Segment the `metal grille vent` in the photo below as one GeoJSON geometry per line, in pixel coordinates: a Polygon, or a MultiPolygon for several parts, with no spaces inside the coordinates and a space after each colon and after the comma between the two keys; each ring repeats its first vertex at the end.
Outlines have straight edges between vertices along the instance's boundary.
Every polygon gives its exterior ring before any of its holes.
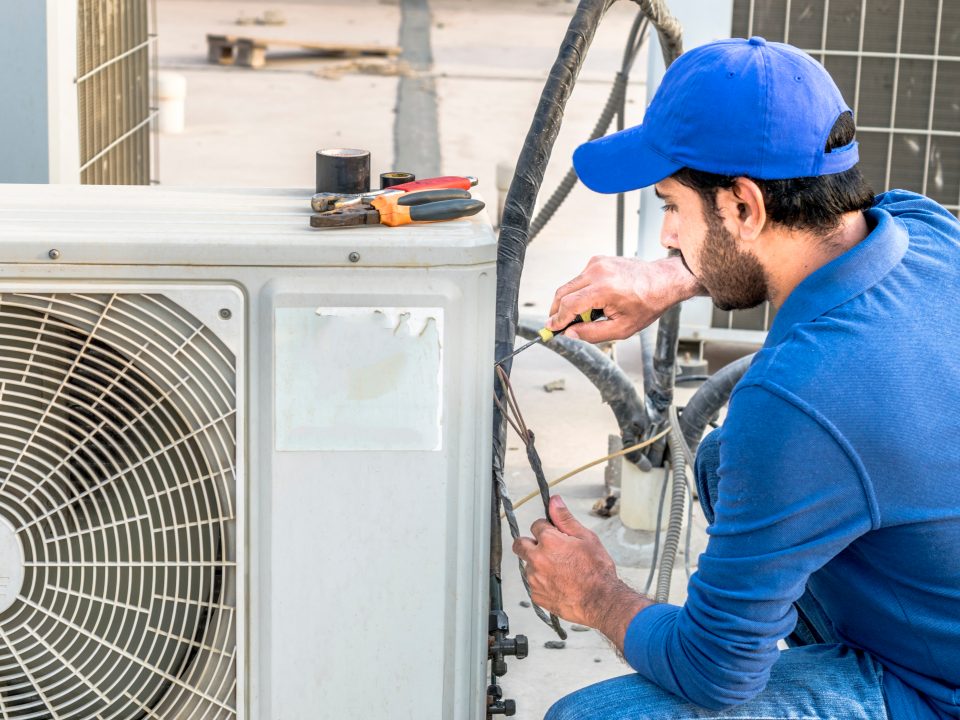
{"type": "Polygon", "coordinates": [[[149,28],[156,26],[154,0],[78,0],[78,86],[81,180],[85,184],[149,184],[151,179],[150,160],[150,125],[155,112],[151,107],[151,47],[156,37],[149,28]]]}
{"type": "Polygon", "coordinates": [[[235,412],[235,366],[233,356],[208,329],[172,301],[157,294],[1,294],[0,299],[0,716],[8,720],[47,719],[233,718],[236,714],[235,412]]]}
{"type": "Polygon", "coordinates": [[[760,0],[734,0],[733,36],[759,35],[798,46],[822,62],[834,78],[854,112],[861,149],[861,166],[867,180],[879,191],[895,187],[924,193],[956,214],[960,213],[960,3],[952,0],[760,0]]]}

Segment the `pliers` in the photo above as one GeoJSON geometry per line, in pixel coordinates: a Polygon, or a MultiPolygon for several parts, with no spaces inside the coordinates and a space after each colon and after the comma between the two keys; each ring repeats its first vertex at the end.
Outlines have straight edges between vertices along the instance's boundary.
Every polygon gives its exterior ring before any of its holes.
{"type": "Polygon", "coordinates": [[[360,194],[344,194],[332,192],[323,192],[315,194],[311,199],[311,207],[314,212],[319,213],[341,208],[368,203],[375,197],[386,194],[398,194],[402,192],[413,192],[434,189],[448,189],[455,188],[467,190],[478,184],[477,178],[472,176],[441,176],[401,184],[360,194]]]}
{"type": "Polygon", "coordinates": [[[389,226],[398,226],[414,222],[451,220],[475,215],[486,206],[483,202],[473,198],[466,189],[439,189],[423,191],[380,195],[359,204],[313,214],[310,221],[313,228],[339,228],[352,226],[381,224],[389,226]]]}

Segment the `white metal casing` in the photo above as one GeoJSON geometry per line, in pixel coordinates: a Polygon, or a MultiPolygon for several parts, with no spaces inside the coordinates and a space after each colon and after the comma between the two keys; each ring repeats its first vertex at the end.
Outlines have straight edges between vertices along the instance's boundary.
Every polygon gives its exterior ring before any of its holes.
{"type": "MultiPolygon", "coordinates": [[[[244,719],[303,720],[318,718],[481,718],[485,708],[486,624],[489,543],[491,408],[496,244],[486,216],[440,224],[324,231],[309,230],[309,191],[177,189],[0,185],[0,293],[161,293],[209,328],[236,357],[237,384],[237,716],[244,719]]],[[[192,717],[190,709],[179,709],[176,717],[192,717]]]]}
{"type": "Polygon", "coordinates": [[[7,101],[0,117],[0,182],[53,183],[78,184],[80,179],[79,123],[77,101],[77,0],[41,0],[28,3],[9,1],[0,3],[0,57],[5,71],[0,74],[0,93],[7,101]]]}

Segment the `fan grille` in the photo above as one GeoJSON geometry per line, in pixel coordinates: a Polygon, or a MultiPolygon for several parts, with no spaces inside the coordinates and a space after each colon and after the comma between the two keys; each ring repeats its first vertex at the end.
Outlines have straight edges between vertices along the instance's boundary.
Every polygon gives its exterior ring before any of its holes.
{"type": "Polygon", "coordinates": [[[236,714],[235,412],[235,359],[209,329],[165,296],[140,294],[0,294],[0,548],[0,622],[0,715],[11,720],[83,718],[233,718],[236,714]]]}

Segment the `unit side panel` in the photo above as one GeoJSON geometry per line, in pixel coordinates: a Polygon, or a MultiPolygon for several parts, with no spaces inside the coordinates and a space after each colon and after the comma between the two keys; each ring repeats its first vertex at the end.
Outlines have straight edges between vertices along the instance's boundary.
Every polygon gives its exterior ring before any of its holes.
{"type": "Polygon", "coordinates": [[[260,376],[261,407],[257,433],[274,448],[261,456],[261,547],[260,600],[268,625],[262,627],[261,715],[278,720],[313,717],[429,718],[481,718],[485,646],[482,638],[488,553],[490,403],[493,289],[493,266],[472,268],[329,270],[268,283],[261,297],[259,320],[271,332],[261,332],[260,360],[268,366],[260,376]]]}

